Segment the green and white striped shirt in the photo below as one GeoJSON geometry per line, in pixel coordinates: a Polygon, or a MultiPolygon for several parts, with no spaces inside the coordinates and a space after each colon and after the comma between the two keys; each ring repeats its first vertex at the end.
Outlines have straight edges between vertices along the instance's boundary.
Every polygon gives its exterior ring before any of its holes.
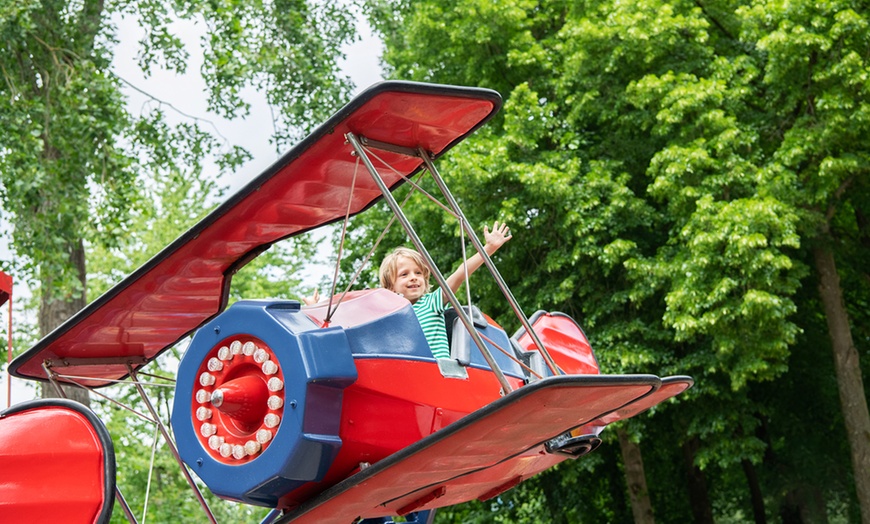
{"type": "Polygon", "coordinates": [[[413,308],[434,356],[440,359],[450,359],[450,354],[445,323],[444,312],[446,308],[440,288],[426,294],[413,304],[413,308]]]}

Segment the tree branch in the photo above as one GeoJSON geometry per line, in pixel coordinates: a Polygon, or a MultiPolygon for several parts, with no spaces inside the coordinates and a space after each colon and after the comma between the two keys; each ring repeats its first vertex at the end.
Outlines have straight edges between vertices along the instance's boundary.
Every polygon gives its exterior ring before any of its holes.
{"type": "Polygon", "coordinates": [[[840,199],[845,191],[847,190],[854,180],[854,175],[844,180],[840,186],[834,191],[833,198],[833,202],[829,206],[825,214],[825,227],[828,228],[831,220],[836,211],[840,199]]]}
{"type": "Polygon", "coordinates": [[[704,4],[697,0],[694,1],[695,5],[699,7],[703,13],[705,17],[720,31],[725,35],[728,39],[735,40],[734,36],[714,17],[709,13],[704,4]]]}
{"type": "Polygon", "coordinates": [[[161,105],[168,107],[177,113],[196,122],[203,122],[212,128],[217,136],[218,136],[223,140],[225,144],[230,142],[219,130],[215,123],[213,121],[189,114],[179,109],[171,103],[158,98],[133,84],[122,77],[115,73],[109,73],[127,86],[145,96],[161,105]]]}

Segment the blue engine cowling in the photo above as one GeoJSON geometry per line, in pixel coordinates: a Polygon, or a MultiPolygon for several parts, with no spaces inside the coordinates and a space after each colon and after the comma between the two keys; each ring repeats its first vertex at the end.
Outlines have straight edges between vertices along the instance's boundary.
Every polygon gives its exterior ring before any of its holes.
{"type": "Polygon", "coordinates": [[[344,330],[340,328],[318,328],[300,309],[300,303],[293,301],[239,301],[197,331],[179,366],[173,412],[171,419],[181,457],[215,494],[223,498],[274,508],[280,497],[307,482],[321,480],[341,447],[339,432],[343,390],[357,379],[357,372],[344,330]]]}

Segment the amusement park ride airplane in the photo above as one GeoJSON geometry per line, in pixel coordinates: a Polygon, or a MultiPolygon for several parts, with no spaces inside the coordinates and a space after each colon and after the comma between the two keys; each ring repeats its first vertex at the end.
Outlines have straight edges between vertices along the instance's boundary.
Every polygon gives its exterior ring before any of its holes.
{"type": "MultiPolygon", "coordinates": [[[[210,521],[216,521],[192,477],[196,476],[218,497],[272,509],[262,522],[352,523],[392,515],[409,515],[421,522],[436,508],[476,499],[488,500],[558,463],[596,449],[604,426],[635,415],[692,387],[692,378],[645,375],[602,375],[584,332],[565,314],[540,312],[526,318],[432,163],[490,119],[501,107],[501,97],[492,90],[405,82],[383,82],[362,93],[267,170],[144,265],[13,361],[9,369],[16,377],[96,389],[128,379],[137,388],[169,444],[210,521]],[[359,213],[383,197],[432,270],[439,287],[450,290],[390,191],[420,172],[430,174],[517,316],[520,329],[512,335],[476,308],[446,293],[453,308],[451,359],[435,360],[407,299],[382,289],[341,293],[309,307],[294,301],[240,301],[226,308],[231,275],[275,242],[359,213]],[[194,335],[178,369],[171,424],[175,439],[159,419],[139,382],[140,369],[188,335],[194,335]]],[[[65,400],[20,404],[0,414],[0,521],[36,522],[50,499],[54,516],[61,510],[66,522],[106,522],[116,500],[132,523],[136,520],[115,484],[114,452],[106,428],[88,409],[65,400]],[[71,494],[59,487],[71,470],[86,476],[71,494]]]]}

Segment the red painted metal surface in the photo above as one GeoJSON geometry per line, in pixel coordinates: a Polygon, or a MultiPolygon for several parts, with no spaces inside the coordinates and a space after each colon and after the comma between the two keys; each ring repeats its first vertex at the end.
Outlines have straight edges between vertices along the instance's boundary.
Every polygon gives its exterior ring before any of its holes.
{"type": "Polygon", "coordinates": [[[375,289],[351,291],[343,295],[336,295],[331,305],[328,299],[324,299],[315,305],[303,307],[303,311],[318,325],[325,326],[330,307],[334,310],[328,324],[330,326],[340,326],[346,328],[357,326],[387,316],[400,310],[409,304],[408,300],[393,292],[382,288],[375,289]]]}
{"type": "Polygon", "coordinates": [[[114,487],[114,453],[107,446],[108,435],[102,427],[102,433],[95,427],[96,417],[91,419],[78,410],[61,405],[41,405],[35,408],[18,410],[18,405],[4,412],[0,419],[0,464],[0,523],[55,523],[60,521],[73,524],[107,522],[110,515],[114,493],[109,487],[114,487]]]}
{"type": "MultiPolygon", "coordinates": [[[[294,507],[359,470],[361,463],[374,464],[436,432],[500,398],[498,381],[491,372],[469,367],[467,380],[445,379],[434,362],[386,358],[363,358],[355,360],[359,377],[356,382],[344,390],[340,433],[342,448],[322,481],[306,485],[283,498],[280,505],[284,507],[294,507]]],[[[512,386],[518,388],[522,385],[520,380],[509,377],[512,386]]]]}
{"type": "Polygon", "coordinates": [[[283,389],[272,391],[269,387],[269,380],[284,381],[284,374],[276,364],[273,349],[256,337],[250,336],[243,337],[233,336],[216,345],[201,363],[197,374],[200,378],[196,393],[191,400],[190,413],[196,418],[195,425],[200,428],[197,436],[204,450],[215,460],[229,464],[240,464],[253,460],[270,445],[274,430],[265,423],[266,415],[283,418],[285,397],[283,389]],[[254,445],[253,455],[242,455],[239,450],[254,445]],[[268,374],[263,371],[264,361],[270,361],[274,367],[268,374]],[[224,366],[229,357],[235,361],[233,366],[224,366]],[[213,400],[218,393],[221,397],[220,403],[213,400]],[[209,376],[204,383],[203,376],[209,376]]]}
{"type": "Polygon", "coordinates": [[[662,384],[660,388],[651,394],[639,400],[601,417],[592,422],[590,425],[597,426],[604,426],[620,420],[628,419],[641,413],[657,405],[664,401],[680,394],[690,388],[694,382],[692,378],[685,376],[675,376],[662,379],[662,384]]]}
{"type": "MultiPolygon", "coordinates": [[[[359,213],[380,197],[380,192],[364,168],[358,165],[343,135],[352,132],[377,141],[413,148],[421,147],[438,157],[490,118],[500,107],[500,95],[490,90],[400,82],[384,82],[365,91],[290,152],[136,272],[73,317],[12,363],[11,372],[19,377],[46,380],[42,364],[46,359],[63,368],[63,374],[92,377],[82,383],[97,388],[129,374],[123,359],[139,368],[225,308],[230,275],[264,248],[277,241],[344,217],[354,176],[358,173],[350,207],[351,213],[359,213]]],[[[375,164],[391,188],[421,167],[422,159],[378,150],[378,155],[393,168],[375,164]]]]}
{"type": "Polygon", "coordinates": [[[6,304],[7,299],[8,301],[12,294],[13,281],[11,276],[0,270],[0,305],[6,304]]]}
{"type": "Polygon", "coordinates": [[[599,376],[554,376],[521,388],[426,438],[409,446],[343,481],[288,514],[281,522],[343,523],[357,516],[367,518],[446,506],[474,499],[494,496],[521,481],[566,459],[566,455],[547,453],[542,446],[546,441],[575,427],[586,424],[641,399],[659,388],[660,379],[646,375],[622,376],[599,376]]]}
{"type": "MultiPolygon", "coordinates": [[[[532,328],[561,370],[568,374],[599,374],[599,367],[590,345],[583,331],[571,317],[560,313],[541,313],[531,317],[532,328]]],[[[536,345],[528,333],[523,333],[518,340],[521,347],[526,350],[536,350],[536,345]]]]}

